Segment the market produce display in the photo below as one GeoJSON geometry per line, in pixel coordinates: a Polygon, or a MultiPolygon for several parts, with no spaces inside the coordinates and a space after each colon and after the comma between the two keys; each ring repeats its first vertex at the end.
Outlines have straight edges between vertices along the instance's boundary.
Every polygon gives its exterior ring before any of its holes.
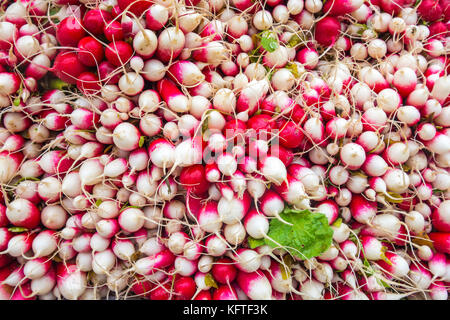
{"type": "Polygon", "coordinates": [[[62,299],[237,300],[418,299],[447,300],[450,287],[450,11],[450,0],[129,0],[19,0],[0,3],[0,300],[49,300],[62,299]]]}

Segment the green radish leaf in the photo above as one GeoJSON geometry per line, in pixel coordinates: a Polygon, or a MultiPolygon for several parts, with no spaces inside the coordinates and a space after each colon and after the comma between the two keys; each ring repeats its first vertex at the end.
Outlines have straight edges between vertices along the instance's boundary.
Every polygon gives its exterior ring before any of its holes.
{"type": "Polygon", "coordinates": [[[167,178],[165,181],[168,188],[169,193],[171,193],[171,187],[170,182],[167,178]]]}
{"type": "Polygon", "coordinates": [[[352,176],[359,176],[363,178],[368,178],[368,177],[365,173],[364,174],[362,170],[357,170],[359,171],[355,171],[351,172],[352,176]]]}
{"type": "Polygon", "coordinates": [[[138,143],[139,147],[142,147],[144,145],[145,141],[145,136],[141,136],[139,140],[139,145],[138,143]]]}
{"type": "Polygon", "coordinates": [[[50,12],[50,16],[56,15],[60,10],[62,8],[57,7],[53,7],[52,9],[51,7],[49,14],[50,12]]]}
{"type": "Polygon", "coordinates": [[[403,201],[403,197],[399,194],[388,191],[387,194],[390,196],[385,198],[388,202],[395,203],[402,203],[403,201]]]}
{"type": "Polygon", "coordinates": [[[290,276],[292,273],[291,267],[294,261],[291,255],[287,254],[282,257],[283,263],[280,263],[280,269],[282,277],[283,280],[287,280],[290,276]]]}
{"type": "Polygon", "coordinates": [[[301,38],[296,34],[294,34],[289,40],[287,44],[288,47],[293,48],[291,47],[295,47],[299,44],[303,42],[303,39],[301,38]]]}
{"type": "Polygon", "coordinates": [[[202,125],[202,136],[209,128],[208,120],[209,114],[212,110],[213,109],[210,109],[206,111],[205,110],[204,117],[202,125]]]}
{"type": "Polygon", "coordinates": [[[205,275],[205,285],[211,287],[212,287],[217,289],[218,287],[217,283],[213,277],[210,273],[209,273],[205,275]]]}
{"type": "Polygon", "coordinates": [[[128,201],[127,200],[121,208],[120,211],[121,212],[126,209],[128,205],[128,201]]]}
{"type": "Polygon", "coordinates": [[[288,63],[285,68],[289,70],[293,75],[297,80],[300,76],[300,74],[298,70],[297,64],[293,63],[288,63]]]}
{"type": "Polygon", "coordinates": [[[107,147],[105,149],[103,153],[105,154],[109,152],[113,147],[112,143],[111,145],[110,145],[107,147]]]}
{"type": "Polygon", "coordinates": [[[412,171],[411,170],[411,169],[408,165],[404,164],[401,164],[402,170],[406,172],[412,171]]]}
{"type": "Polygon", "coordinates": [[[265,240],[263,239],[257,239],[250,237],[249,236],[247,240],[248,242],[248,246],[252,249],[256,248],[265,244],[265,240]]]}
{"type": "Polygon", "coordinates": [[[134,262],[141,258],[144,255],[139,251],[134,251],[136,252],[132,254],[130,258],[130,260],[134,262]]]}
{"type": "Polygon", "coordinates": [[[24,177],[20,178],[17,182],[16,185],[23,181],[27,180],[36,181],[40,181],[40,179],[39,178],[31,177],[24,177]]]}
{"type": "Polygon", "coordinates": [[[368,29],[367,25],[363,24],[355,23],[357,24],[354,24],[360,28],[357,33],[360,35],[362,35],[364,31],[368,29]]]}
{"type": "Polygon", "coordinates": [[[100,199],[99,199],[95,202],[95,206],[98,207],[103,201],[100,199]]]}
{"type": "Polygon", "coordinates": [[[62,90],[70,86],[69,85],[69,84],[61,80],[56,78],[52,78],[50,81],[50,89],[57,89],[62,90]]]}
{"type": "Polygon", "coordinates": [[[269,228],[268,237],[274,240],[265,239],[266,244],[274,248],[279,248],[281,246],[292,255],[302,259],[307,259],[318,256],[329,248],[332,243],[333,230],[328,224],[328,220],[324,214],[320,213],[314,213],[307,210],[296,210],[286,207],[280,215],[281,218],[292,225],[289,225],[277,219],[272,219],[269,228]]]}
{"type": "MultiPolygon", "coordinates": [[[[391,266],[393,265],[391,261],[390,262],[389,258],[387,258],[384,252],[382,252],[381,257],[381,259],[389,265],[391,266]]],[[[384,248],[386,248],[385,246],[384,248]]]]}
{"type": "Polygon", "coordinates": [[[266,51],[270,52],[274,52],[278,47],[279,46],[278,43],[276,36],[270,31],[266,30],[261,33],[261,45],[266,51]]]}
{"type": "Polygon", "coordinates": [[[271,80],[271,79],[275,71],[275,69],[271,69],[267,67],[265,67],[267,72],[267,77],[270,82],[271,80]]]}
{"type": "Polygon", "coordinates": [[[348,238],[348,239],[357,245],[358,245],[358,241],[356,236],[352,233],[351,233],[348,238]]]}
{"type": "Polygon", "coordinates": [[[385,282],[385,281],[381,279],[377,279],[377,282],[382,286],[386,288],[390,288],[390,285],[385,282]]]}
{"type": "Polygon", "coordinates": [[[257,63],[261,58],[261,56],[258,49],[260,48],[258,47],[249,52],[249,59],[251,63],[257,63]]]}
{"type": "Polygon", "coordinates": [[[28,229],[23,227],[10,227],[12,228],[8,228],[8,231],[16,233],[24,232],[28,231],[28,229]]]}
{"type": "Polygon", "coordinates": [[[338,228],[341,226],[342,222],[342,218],[338,218],[332,225],[338,228]]]}
{"type": "Polygon", "coordinates": [[[364,258],[364,262],[363,263],[367,270],[365,270],[367,275],[371,276],[371,275],[375,274],[374,273],[373,269],[369,262],[366,258],[364,258]]]}

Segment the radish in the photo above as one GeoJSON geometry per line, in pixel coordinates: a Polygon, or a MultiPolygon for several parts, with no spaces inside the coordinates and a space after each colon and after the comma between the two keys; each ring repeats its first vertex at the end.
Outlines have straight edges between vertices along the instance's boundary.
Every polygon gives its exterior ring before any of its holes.
{"type": "Polygon", "coordinates": [[[335,16],[339,16],[347,14],[359,9],[363,4],[363,2],[361,1],[348,1],[340,2],[338,6],[338,3],[334,1],[336,0],[328,0],[325,4],[323,8],[324,13],[325,12],[329,12],[330,15],[335,16]]]}
{"type": "Polygon", "coordinates": [[[46,274],[39,278],[34,279],[31,281],[30,288],[33,293],[33,295],[39,295],[41,299],[43,295],[50,293],[53,288],[55,287],[56,283],[56,277],[54,269],[50,269],[46,274]]]}
{"type": "Polygon", "coordinates": [[[346,143],[342,148],[340,152],[340,156],[341,160],[345,165],[347,167],[352,170],[355,170],[361,167],[361,165],[365,162],[366,158],[366,154],[363,148],[359,145],[355,143],[346,143]]]}
{"type": "Polygon", "coordinates": [[[164,250],[156,254],[145,258],[139,259],[136,263],[135,268],[137,273],[143,275],[148,275],[152,273],[153,269],[158,269],[163,268],[170,265],[174,262],[174,257],[172,253],[168,250],[164,250]]]}
{"type": "Polygon", "coordinates": [[[437,250],[443,253],[449,254],[450,250],[449,242],[450,240],[450,234],[448,233],[433,232],[429,234],[430,239],[432,240],[434,245],[436,249],[437,250]]]}
{"type": "Polygon", "coordinates": [[[26,277],[32,280],[38,279],[44,276],[51,269],[52,265],[51,261],[46,258],[35,258],[37,259],[30,260],[24,265],[23,272],[26,277]]]}
{"type": "Polygon", "coordinates": [[[223,285],[222,285],[215,290],[213,294],[213,300],[238,300],[238,297],[235,289],[231,287],[223,285]]]}
{"type": "Polygon", "coordinates": [[[217,211],[220,217],[221,221],[227,224],[231,224],[235,223],[240,222],[247,213],[249,209],[250,205],[250,197],[248,193],[244,193],[242,199],[234,197],[230,200],[225,199],[227,198],[222,197],[219,202],[217,206],[217,211]]]}
{"type": "Polygon", "coordinates": [[[237,274],[237,282],[239,286],[250,299],[259,300],[259,299],[264,300],[270,300],[272,295],[272,288],[269,281],[266,276],[260,273],[256,272],[248,273],[241,271],[237,274]]]}
{"type": "Polygon", "coordinates": [[[136,53],[137,53],[143,58],[151,58],[156,51],[158,44],[158,40],[154,32],[147,29],[139,31],[134,37],[133,42],[133,47],[136,53]]]}
{"type": "Polygon", "coordinates": [[[223,258],[216,261],[216,262],[213,266],[211,272],[213,276],[216,281],[222,284],[229,284],[234,281],[237,275],[238,270],[237,272],[235,265],[234,267],[233,261],[228,258],[223,258]]]}
{"type": "Polygon", "coordinates": [[[163,79],[158,82],[158,91],[161,95],[162,99],[166,102],[169,108],[175,112],[186,112],[190,109],[190,104],[188,98],[176,87],[174,83],[167,79],[163,79]]]}
{"type": "Polygon", "coordinates": [[[142,210],[135,208],[127,208],[120,213],[118,218],[118,222],[121,228],[128,231],[129,232],[134,232],[138,230],[143,227],[145,221],[144,218],[144,213],[142,210]]]}
{"type": "Polygon", "coordinates": [[[46,230],[39,233],[34,239],[32,245],[32,249],[34,253],[34,257],[38,258],[52,254],[57,248],[57,241],[56,237],[55,232],[50,230],[46,230]]]}
{"type": "Polygon", "coordinates": [[[316,25],[315,34],[315,38],[318,43],[324,46],[333,46],[336,41],[339,34],[340,25],[338,20],[333,17],[327,17],[320,20],[316,25]]]}
{"type": "Polygon", "coordinates": [[[58,264],[57,269],[57,287],[62,296],[67,299],[74,300],[78,299],[83,293],[86,289],[87,283],[87,277],[85,273],[80,271],[75,265],[71,264],[66,265],[58,264]]]}
{"type": "Polygon", "coordinates": [[[239,249],[234,257],[237,263],[236,268],[244,272],[248,272],[248,273],[257,271],[260,267],[261,263],[261,258],[257,252],[253,250],[249,249],[239,249]]]}
{"type": "Polygon", "coordinates": [[[161,61],[166,63],[171,60],[176,58],[181,52],[184,47],[185,43],[185,37],[182,31],[174,27],[170,27],[163,30],[158,37],[158,44],[156,53],[161,61]]]}
{"type": "Polygon", "coordinates": [[[375,216],[376,212],[376,207],[375,203],[371,202],[368,201],[361,196],[359,195],[353,195],[350,204],[350,210],[352,214],[352,215],[355,219],[356,220],[361,223],[367,223],[375,216]]]}
{"type": "Polygon", "coordinates": [[[16,199],[10,203],[6,210],[6,216],[10,222],[14,225],[19,227],[23,227],[31,229],[35,228],[40,222],[40,213],[37,207],[33,203],[28,200],[24,199],[16,199]]]}
{"type": "Polygon", "coordinates": [[[263,176],[270,181],[276,184],[276,185],[280,185],[287,180],[287,172],[286,168],[282,162],[277,158],[271,156],[261,160],[260,169],[263,176]]]}

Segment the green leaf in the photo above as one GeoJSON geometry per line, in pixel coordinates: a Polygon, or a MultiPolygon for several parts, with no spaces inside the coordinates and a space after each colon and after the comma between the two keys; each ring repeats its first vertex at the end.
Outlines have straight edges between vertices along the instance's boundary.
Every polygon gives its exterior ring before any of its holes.
{"type": "Polygon", "coordinates": [[[95,202],[95,206],[98,207],[103,201],[100,199],[99,199],[95,202]]]}
{"type": "Polygon", "coordinates": [[[257,239],[250,237],[248,237],[248,246],[252,249],[256,248],[257,247],[261,246],[265,244],[265,240],[263,239],[257,239]]]}
{"type": "Polygon", "coordinates": [[[364,31],[368,29],[368,26],[364,24],[355,23],[357,24],[354,24],[360,28],[358,31],[358,34],[361,35],[362,35],[364,31]]]}
{"type": "Polygon", "coordinates": [[[372,276],[375,272],[373,268],[367,259],[365,253],[363,246],[360,246],[360,248],[362,252],[363,258],[364,256],[363,265],[364,265],[366,269],[364,271],[366,275],[372,276]]]}
{"type": "Polygon", "coordinates": [[[144,145],[145,141],[145,136],[141,136],[139,140],[139,147],[142,147],[144,145]]]}
{"type": "Polygon", "coordinates": [[[399,194],[388,191],[387,194],[390,196],[385,198],[388,202],[395,203],[402,203],[403,201],[403,197],[399,194]]]}
{"type": "Polygon", "coordinates": [[[259,52],[258,48],[256,48],[249,52],[249,59],[251,63],[257,63],[261,58],[260,52],[259,52]]]}
{"type": "Polygon", "coordinates": [[[329,248],[332,242],[333,230],[328,224],[328,221],[325,215],[321,213],[313,213],[308,210],[295,210],[287,207],[280,215],[281,218],[292,225],[288,225],[277,219],[271,219],[268,236],[273,241],[266,238],[265,243],[274,248],[279,248],[281,246],[292,255],[302,259],[307,259],[318,256],[329,248]]]}
{"type": "Polygon", "coordinates": [[[374,273],[374,271],[368,260],[365,258],[364,257],[364,261],[363,263],[366,268],[366,270],[365,270],[367,275],[372,276],[374,273]]]}
{"type": "Polygon", "coordinates": [[[128,201],[127,200],[121,208],[120,211],[121,212],[126,209],[128,205],[128,201]]]}
{"type": "Polygon", "coordinates": [[[411,169],[408,165],[404,164],[401,164],[402,170],[406,172],[412,171],[411,170],[411,169]]]}
{"type": "Polygon", "coordinates": [[[167,179],[166,178],[165,182],[167,186],[169,193],[171,193],[171,188],[170,181],[167,179]]]}
{"type": "Polygon", "coordinates": [[[349,240],[356,244],[358,244],[358,241],[356,236],[352,233],[351,233],[348,238],[349,240]]]}
{"type": "Polygon", "coordinates": [[[342,218],[338,218],[332,225],[338,228],[341,226],[342,222],[342,218]]]}
{"type": "Polygon", "coordinates": [[[23,181],[29,180],[36,181],[40,181],[40,179],[39,178],[31,177],[23,177],[19,179],[16,184],[18,184],[23,181]]]}
{"type": "MultiPolygon", "coordinates": [[[[382,252],[381,257],[381,259],[389,265],[391,266],[393,265],[391,261],[390,262],[389,258],[387,258],[384,252],[382,252]]],[[[388,248],[384,247],[382,248],[386,248],[385,250],[388,248]]]]}
{"type": "Polygon", "coordinates": [[[377,282],[382,286],[386,288],[390,288],[390,285],[385,282],[385,281],[381,279],[377,279],[377,282]]]}
{"type": "Polygon", "coordinates": [[[429,246],[431,248],[433,252],[436,252],[436,250],[434,247],[433,242],[426,233],[422,232],[422,233],[417,235],[417,236],[412,239],[412,242],[420,246],[425,245],[429,246]]]}
{"type": "Polygon", "coordinates": [[[23,227],[10,227],[12,228],[8,228],[8,231],[16,233],[24,232],[28,231],[28,229],[23,227]]]}
{"type": "Polygon", "coordinates": [[[142,207],[138,206],[127,206],[126,209],[131,208],[135,208],[139,209],[142,207]]]}
{"type": "Polygon", "coordinates": [[[359,176],[363,178],[368,178],[368,176],[361,170],[357,170],[359,171],[355,171],[351,172],[351,175],[354,176],[359,176]]]}
{"type": "Polygon", "coordinates": [[[303,42],[303,38],[302,40],[297,34],[294,34],[289,40],[287,44],[287,46],[291,48],[294,47],[303,42]]]}
{"type": "Polygon", "coordinates": [[[57,89],[62,90],[70,86],[69,85],[69,84],[61,80],[56,78],[52,78],[50,81],[50,89],[57,89]]]}
{"type": "Polygon", "coordinates": [[[267,77],[270,82],[271,80],[271,79],[275,71],[275,69],[271,69],[267,67],[265,67],[265,68],[267,72],[267,77]]]}
{"type": "Polygon", "coordinates": [[[131,255],[130,260],[134,262],[141,258],[143,256],[142,252],[138,251],[136,251],[131,255]]]}
{"type": "Polygon", "coordinates": [[[19,106],[21,101],[19,97],[18,97],[14,99],[13,104],[15,106],[19,106]]]}
{"type": "Polygon", "coordinates": [[[282,257],[283,263],[280,263],[280,269],[282,277],[283,280],[287,280],[290,276],[292,273],[291,267],[294,261],[290,255],[287,254],[282,257]]]}
{"type": "Polygon", "coordinates": [[[52,9],[51,7],[49,14],[50,12],[50,16],[56,15],[60,10],[62,8],[58,7],[53,7],[52,9]]]}
{"type": "Polygon", "coordinates": [[[103,152],[105,154],[109,152],[113,147],[112,143],[110,146],[109,144],[108,148],[107,146],[103,152]]]}
{"type": "Polygon", "coordinates": [[[208,274],[206,274],[204,279],[205,281],[205,285],[211,287],[216,288],[217,290],[218,286],[217,283],[213,277],[209,272],[208,274]]]}
{"type": "Polygon", "coordinates": [[[209,113],[213,110],[211,109],[207,110],[204,114],[205,115],[204,118],[202,125],[202,135],[209,129],[209,125],[208,121],[209,113]]]}
{"type": "Polygon", "coordinates": [[[299,78],[300,76],[297,65],[296,63],[288,63],[285,68],[289,70],[293,75],[295,78],[299,78]]]}
{"type": "Polygon", "coordinates": [[[279,46],[278,43],[276,36],[270,31],[266,31],[268,30],[261,32],[261,45],[266,51],[270,52],[274,52],[278,47],[279,46]]]}

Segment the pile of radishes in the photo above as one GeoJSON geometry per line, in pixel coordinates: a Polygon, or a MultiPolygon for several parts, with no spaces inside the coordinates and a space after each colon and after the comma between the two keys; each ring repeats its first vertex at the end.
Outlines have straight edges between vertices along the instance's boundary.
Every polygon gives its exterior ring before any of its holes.
{"type": "Polygon", "coordinates": [[[0,25],[0,299],[163,299],[194,300],[277,299],[447,299],[450,286],[450,41],[450,0],[271,0],[264,2],[249,0],[18,0],[2,2],[0,25]],[[295,222],[291,219],[325,219],[325,224],[295,222]]]}

